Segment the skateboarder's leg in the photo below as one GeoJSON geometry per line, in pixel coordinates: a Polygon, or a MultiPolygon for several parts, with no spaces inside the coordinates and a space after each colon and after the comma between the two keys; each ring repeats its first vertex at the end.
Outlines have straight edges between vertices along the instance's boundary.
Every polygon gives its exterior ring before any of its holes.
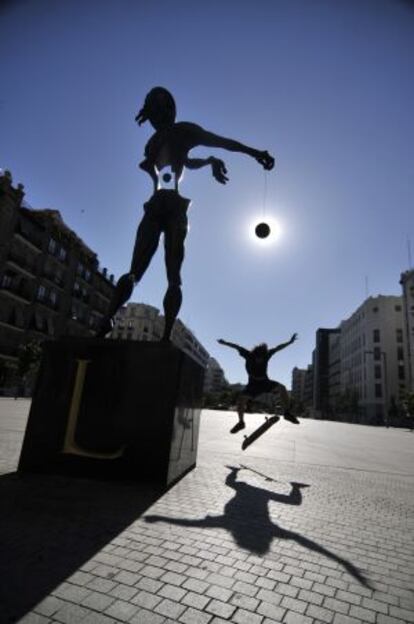
{"type": "Polygon", "coordinates": [[[229,431],[232,433],[236,433],[242,429],[245,428],[244,415],[248,399],[246,395],[240,393],[237,404],[238,420],[237,424],[229,431]]]}
{"type": "Polygon", "coordinates": [[[280,398],[284,415],[284,419],[294,424],[300,424],[299,420],[289,411],[290,403],[288,394],[286,389],[283,384],[278,383],[276,390],[280,398]]]}

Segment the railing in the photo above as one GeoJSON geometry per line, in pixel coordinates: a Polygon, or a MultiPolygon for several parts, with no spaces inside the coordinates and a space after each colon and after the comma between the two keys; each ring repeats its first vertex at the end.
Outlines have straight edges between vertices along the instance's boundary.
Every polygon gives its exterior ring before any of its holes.
{"type": "Polygon", "coordinates": [[[11,250],[9,253],[8,261],[12,262],[16,265],[24,269],[29,272],[34,276],[36,272],[36,265],[23,255],[21,255],[11,250]]]}
{"type": "Polygon", "coordinates": [[[15,234],[19,235],[21,237],[32,245],[41,250],[42,248],[42,240],[34,233],[30,231],[25,230],[25,228],[22,228],[20,224],[19,224],[15,230],[15,234]]]}
{"type": "Polygon", "coordinates": [[[29,302],[31,301],[31,294],[26,287],[19,284],[15,285],[12,281],[11,283],[0,283],[0,290],[12,293],[17,296],[29,302]]]}

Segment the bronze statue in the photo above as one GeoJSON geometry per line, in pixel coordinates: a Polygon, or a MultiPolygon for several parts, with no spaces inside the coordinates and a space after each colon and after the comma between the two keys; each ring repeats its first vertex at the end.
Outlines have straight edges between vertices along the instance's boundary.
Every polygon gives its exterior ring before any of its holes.
{"type": "Polygon", "coordinates": [[[135,118],[140,126],[148,120],[156,131],[145,146],[145,159],[138,166],[150,175],[154,185],[152,197],[144,204],[144,215],[138,228],[133,254],[130,271],[119,279],[108,313],[103,320],[97,335],[101,338],[111,331],[113,318],[117,311],[130,297],[134,287],[142,278],[158,246],[161,233],[164,233],[165,260],[168,286],[163,302],[165,318],[165,325],[162,340],[168,341],[182,302],[181,281],[180,271],[184,256],[184,243],[187,232],[187,210],[191,201],[179,195],[178,185],[184,169],[198,169],[205,166],[211,166],[213,178],[224,185],[227,181],[227,170],[223,161],[215,157],[203,158],[189,158],[188,153],[197,146],[208,146],[246,154],[254,158],[268,171],[274,167],[274,158],[266,151],[259,151],[233,140],[222,137],[207,131],[195,124],[188,122],[175,122],[176,114],[176,107],[174,99],[170,92],[161,87],[156,87],[149,92],[145,99],[144,106],[135,118]],[[173,188],[162,188],[162,183],[168,183],[172,180],[173,188]],[[170,167],[171,173],[160,174],[165,167],[170,167]]]}

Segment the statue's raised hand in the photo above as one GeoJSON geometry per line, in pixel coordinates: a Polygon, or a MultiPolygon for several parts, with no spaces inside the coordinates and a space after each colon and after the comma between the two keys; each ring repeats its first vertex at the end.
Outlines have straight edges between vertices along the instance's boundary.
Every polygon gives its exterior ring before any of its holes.
{"type": "Polygon", "coordinates": [[[275,163],[275,159],[266,151],[262,151],[257,153],[256,159],[258,163],[262,165],[265,170],[269,170],[273,169],[275,163]]]}
{"type": "Polygon", "coordinates": [[[211,159],[212,173],[214,178],[220,183],[225,184],[228,180],[227,174],[227,170],[224,162],[220,159],[213,157],[211,159]]]}

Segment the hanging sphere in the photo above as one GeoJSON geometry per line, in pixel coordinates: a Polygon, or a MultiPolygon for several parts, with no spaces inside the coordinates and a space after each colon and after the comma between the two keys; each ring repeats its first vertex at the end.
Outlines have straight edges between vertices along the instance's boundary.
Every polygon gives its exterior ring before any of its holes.
{"type": "Polygon", "coordinates": [[[263,222],[260,222],[255,228],[255,233],[257,237],[262,239],[268,237],[270,233],[270,227],[267,223],[263,222]]]}

